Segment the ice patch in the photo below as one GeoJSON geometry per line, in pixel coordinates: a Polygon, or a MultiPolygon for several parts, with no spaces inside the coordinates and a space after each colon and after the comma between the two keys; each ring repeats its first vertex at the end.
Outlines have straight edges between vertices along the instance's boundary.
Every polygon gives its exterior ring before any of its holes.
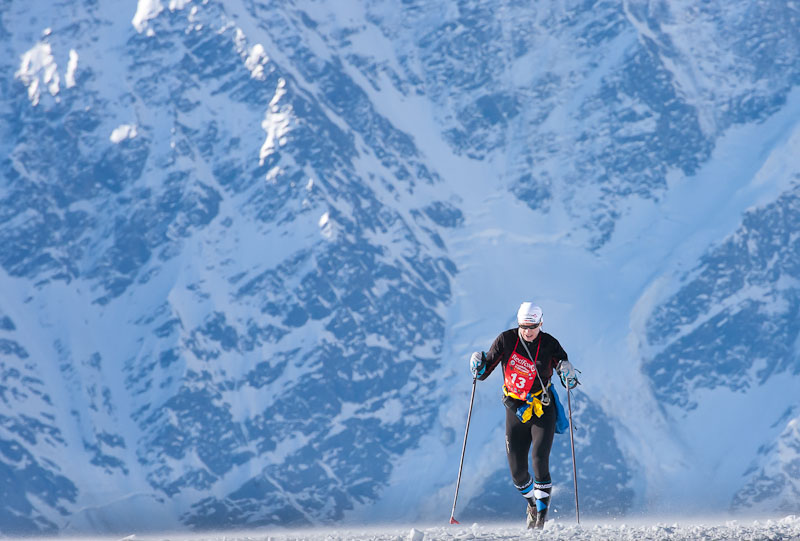
{"type": "MultiPolygon", "coordinates": [[[[158,16],[164,9],[160,0],[138,0],[137,9],[131,23],[139,34],[148,28],[148,21],[158,16]]],[[[170,0],[168,7],[170,11],[181,10],[192,1],[190,0],[170,0]]],[[[153,32],[150,28],[149,32],[153,32]]]]}
{"type": "Polygon", "coordinates": [[[260,150],[259,158],[260,158],[259,164],[263,165],[265,159],[273,153],[278,146],[283,146],[287,140],[285,136],[290,130],[291,109],[288,105],[283,111],[278,104],[282,96],[286,93],[285,86],[286,84],[284,79],[279,79],[277,87],[274,96],[270,102],[269,107],[261,126],[267,134],[267,136],[260,150]]]}
{"type": "Polygon", "coordinates": [[[15,74],[15,78],[19,79],[28,87],[28,97],[34,106],[38,105],[41,95],[41,83],[46,86],[51,95],[56,96],[59,91],[60,80],[50,44],[39,42],[22,56],[19,70],[15,74]]]}
{"type": "Polygon", "coordinates": [[[160,14],[163,9],[160,0],[139,0],[135,14],[131,22],[139,34],[147,28],[147,24],[149,20],[154,18],[160,14]]]}
{"type": "Polygon", "coordinates": [[[134,139],[137,135],[137,130],[135,125],[123,124],[114,129],[111,134],[110,137],[111,142],[117,144],[127,139],[134,139]]]}
{"type": "Polygon", "coordinates": [[[245,61],[245,65],[250,72],[252,78],[260,80],[265,80],[264,66],[269,60],[264,48],[261,44],[255,44],[250,50],[248,56],[245,61]]]}
{"type": "Polygon", "coordinates": [[[320,218],[318,223],[321,233],[325,238],[329,239],[333,239],[333,226],[331,221],[329,212],[325,212],[320,218]]]}
{"type": "Polygon", "coordinates": [[[77,52],[72,48],[69,53],[69,60],[67,66],[67,70],[65,76],[65,83],[67,88],[74,87],[76,83],[75,80],[75,72],[77,68],[78,60],[78,56],[77,52]]]}

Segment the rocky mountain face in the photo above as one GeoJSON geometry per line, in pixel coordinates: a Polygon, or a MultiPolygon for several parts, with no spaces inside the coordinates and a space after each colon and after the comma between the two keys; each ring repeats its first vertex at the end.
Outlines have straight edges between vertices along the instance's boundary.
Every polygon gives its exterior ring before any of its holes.
{"type": "Polygon", "coordinates": [[[798,498],[798,474],[800,466],[796,393],[791,390],[800,374],[800,325],[797,317],[800,310],[800,235],[799,176],[795,172],[790,188],[771,203],[745,213],[740,227],[720,244],[709,249],[683,278],[680,289],[656,307],[648,321],[648,342],[659,348],[644,366],[661,403],[684,411],[696,409],[705,392],[720,388],[730,390],[758,412],[759,424],[753,425],[744,415],[739,422],[746,437],[752,437],[768,426],[774,437],[760,446],[752,464],[744,474],[746,481],[731,504],[736,511],[794,511],[798,498]],[[748,391],[757,388],[773,389],[767,393],[783,398],[773,405],[773,401],[748,398],[748,391]]]}
{"type": "MultiPolygon", "coordinates": [[[[792,111],[800,75],[799,10],[787,2],[743,2],[697,6],[689,2],[564,2],[539,6],[511,0],[321,2],[142,0],[133,8],[92,0],[57,2],[6,0],[0,8],[0,289],[0,480],[8,494],[0,507],[1,532],[116,531],[138,528],[145,512],[154,528],[208,528],[307,525],[346,520],[359,510],[399,498],[391,489],[398,461],[436,440],[443,444],[449,469],[425,484],[450,492],[462,442],[443,419],[462,399],[445,391],[465,375],[466,357],[451,358],[459,322],[472,316],[451,313],[457,291],[482,286],[464,283],[462,272],[484,256],[454,252],[451,239],[470,230],[477,209],[469,198],[502,200],[560,228],[564,242],[594,258],[611,258],[610,243],[631,241],[617,225],[640,204],[657,204],[722,158],[713,154],[725,137],[789,116],[761,147],[788,149],[778,166],[781,190],[747,211],[708,245],[647,314],[639,352],[615,362],[634,365],[667,416],[689,415],[705,391],[721,387],[742,393],[798,378],[797,158],[792,111]],[[686,409],[669,410],[676,398],[686,409]]],[[[589,386],[574,396],[584,513],[617,516],[642,507],[643,461],[621,442],[621,434],[633,432],[589,386]]],[[[764,509],[796,510],[797,494],[797,397],[787,395],[757,431],[761,446],[728,502],[734,508],[752,504],[754,488],[764,509]]],[[[496,467],[480,470],[482,496],[464,504],[475,517],[517,517],[519,502],[499,453],[496,467]]],[[[556,509],[569,513],[571,466],[568,439],[558,438],[553,451],[553,473],[565,481],[556,509]]],[[[509,258],[559,257],[560,251],[534,253],[507,240],[509,258]]],[[[628,313],[614,314],[626,328],[628,313]]]]}

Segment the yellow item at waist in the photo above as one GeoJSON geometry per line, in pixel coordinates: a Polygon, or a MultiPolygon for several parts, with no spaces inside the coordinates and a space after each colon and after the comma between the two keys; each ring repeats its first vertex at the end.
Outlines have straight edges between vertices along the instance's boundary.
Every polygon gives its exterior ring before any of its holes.
{"type": "Polygon", "coordinates": [[[542,402],[536,397],[542,394],[543,390],[540,390],[534,393],[529,393],[530,399],[529,401],[508,390],[504,384],[503,386],[503,391],[504,395],[525,402],[526,406],[520,406],[523,408],[521,415],[521,419],[523,423],[527,423],[531,418],[534,413],[537,417],[537,418],[542,416],[544,412],[542,402]]]}

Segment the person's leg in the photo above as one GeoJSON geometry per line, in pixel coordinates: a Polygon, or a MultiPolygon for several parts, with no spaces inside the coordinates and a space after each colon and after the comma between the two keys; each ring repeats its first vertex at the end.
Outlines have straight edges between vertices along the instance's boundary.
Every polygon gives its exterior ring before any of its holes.
{"type": "Polygon", "coordinates": [[[549,468],[549,458],[555,432],[556,413],[554,404],[550,404],[545,410],[541,418],[532,418],[530,429],[532,448],[532,461],[534,476],[533,493],[537,513],[536,528],[543,528],[549,506],[552,485],[549,468]]]}
{"type": "Polygon", "coordinates": [[[533,498],[533,480],[530,475],[528,467],[528,455],[531,445],[531,433],[528,425],[521,422],[517,417],[513,409],[506,408],[506,449],[512,480],[518,491],[526,498],[533,498]]]}

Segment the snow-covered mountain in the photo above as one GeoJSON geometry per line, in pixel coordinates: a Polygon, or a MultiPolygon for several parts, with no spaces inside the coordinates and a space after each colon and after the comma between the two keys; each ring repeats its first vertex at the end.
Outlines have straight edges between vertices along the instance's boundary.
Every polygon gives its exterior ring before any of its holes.
{"type": "MultiPolygon", "coordinates": [[[[573,396],[581,510],[588,516],[650,512],[797,512],[800,499],[800,236],[800,9],[793,2],[580,2],[320,0],[141,0],[128,6],[96,1],[6,0],[0,7],[0,289],[0,481],[7,490],[0,508],[1,532],[136,531],[448,519],[471,387],[466,359],[512,325],[519,302],[533,299],[545,308],[545,328],[559,339],[582,374],[583,384],[573,396]]],[[[457,515],[465,519],[519,519],[524,508],[509,479],[503,446],[499,375],[478,385],[457,515]]],[[[555,517],[573,512],[569,438],[558,436],[552,453],[555,517]]]]}

